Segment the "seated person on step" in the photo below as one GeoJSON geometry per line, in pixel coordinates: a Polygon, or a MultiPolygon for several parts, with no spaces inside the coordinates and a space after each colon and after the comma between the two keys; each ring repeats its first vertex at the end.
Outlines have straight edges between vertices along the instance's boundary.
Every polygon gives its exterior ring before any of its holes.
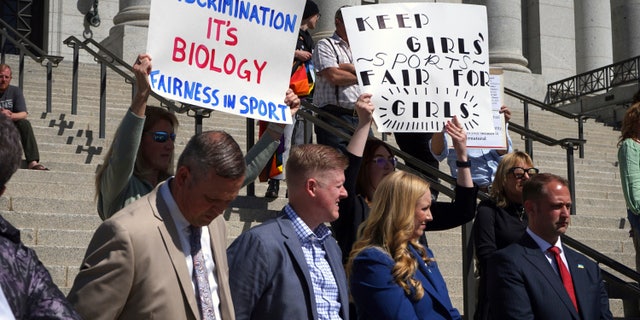
{"type": "Polygon", "coordinates": [[[22,148],[23,148],[28,169],[39,170],[48,170],[45,166],[39,163],[39,152],[35,136],[30,122],[26,119],[28,115],[26,104],[23,93],[18,87],[10,85],[12,77],[12,70],[7,64],[0,64],[0,113],[3,114],[12,121],[19,131],[22,148]]]}

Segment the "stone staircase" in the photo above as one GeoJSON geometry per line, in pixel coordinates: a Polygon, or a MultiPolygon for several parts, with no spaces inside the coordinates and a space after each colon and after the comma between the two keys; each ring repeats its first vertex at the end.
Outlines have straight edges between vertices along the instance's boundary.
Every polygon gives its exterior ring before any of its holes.
{"type": "MultiPolygon", "coordinates": [[[[72,283],[94,230],[100,223],[94,199],[94,174],[109,146],[111,138],[130,103],[131,87],[113,72],[108,72],[106,139],[98,139],[99,69],[96,64],[83,64],[80,68],[78,115],[71,115],[71,61],[63,61],[54,71],[54,88],[52,113],[45,113],[46,75],[44,68],[32,62],[25,62],[25,96],[40,150],[42,163],[49,167],[51,171],[18,170],[9,183],[5,195],[0,198],[0,214],[21,230],[23,242],[36,250],[40,258],[50,271],[56,284],[66,293],[72,283]]],[[[573,217],[569,235],[630,267],[634,265],[634,251],[624,219],[626,215],[624,200],[621,192],[616,157],[616,144],[618,132],[589,120],[584,126],[587,142],[585,158],[580,160],[576,150],[576,199],[577,215],[573,217]]],[[[225,214],[229,228],[230,242],[243,231],[277,214],[286,203],[285,195],[286,185],[281,185],[280,198],[270,201],[262,197],[266,189],[266,183],[256,183],[255,193],[258,197],[248,195],[245,187],[225,214]]],[[[461,262],[460,227],[451,230],[430,233],[428,237],[447,282],[454,305],[464,312],[461,262]]],[[[560,119],[551,113],[535,110],[530,115],[532,128],[555,138],[577,137],[577,124],[570,120],[560,119]]],[[[246,123],[244,118],[215,112],[203,121],[204,129],[221,129],[231,133],[246,152],[246,123]]],[[[534,144],[534,163],[544,172],[551,172],[566,176],[566,152],[559,147],[548,147],[534,144]]],[[[194,119],[178,113],[180,124],[176,141],[176,154],[180,153],[189,138],[194,132],[194,119]]],[[[521,102],[508,100],[507,104],[512,108],[514,123],[522,123],[521,102]]],[[[15,67],[13,83],[17,85],[17,58],[8,55],[6,62],[15,67]]],[[[617,318],[622,315],[620,300],[611,299],[612,308],[617,318]]],[[[511,135],[516,149],[524,150],[524,142],[517,136],[511,135]]],[[[449,201],[443,195],[440,201],[449,201]]],[[[448,171],[443,161],[442,168],[448,171]]]]}

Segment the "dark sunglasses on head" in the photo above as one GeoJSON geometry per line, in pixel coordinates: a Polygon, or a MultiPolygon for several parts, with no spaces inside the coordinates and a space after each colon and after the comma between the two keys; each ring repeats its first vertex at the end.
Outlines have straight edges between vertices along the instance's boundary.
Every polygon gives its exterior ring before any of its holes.
{"type": "Polygon", "coordinates": [[[521,179],[524,177],[525,173],[530,177],[539,173],[539,169],[537,168],[527,168],[517,167],[513,167],[508,170],[509,173],[513,173],[514,177],[517,179],[521,179]]]}
{"type": "Polygon", "coordinates": [[[389,163],[395,168],[397,164],[397,158],[395,157],[391,157],[387,158],[380,156],[378,157],[374,157],[372,161],[373,162],[375,162],[380,168],[384,168],[385,167],[387,163],[389,163]]]}
{"type": "Polygon", "coordinates": [[[159,143],[163,143],[170,139],[175,142],[176,137],[176,133],[169,133],[165,131],[157,131],[153,132],[145,132],[152,135],[154,141],[159,143]]]}

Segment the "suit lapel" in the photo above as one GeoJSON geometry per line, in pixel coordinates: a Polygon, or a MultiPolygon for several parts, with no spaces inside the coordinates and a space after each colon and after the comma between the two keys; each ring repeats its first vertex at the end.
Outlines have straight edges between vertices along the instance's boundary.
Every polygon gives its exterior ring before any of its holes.
{"type": "Polygon", "coordinates": [[[571,313],[574,318],[579,319],[579,316],[565,288],[559,275],[551,264],[550,264],[545,255],[541,250],[537,243],[526,232],[521,243],[524,248],[524,258],[528,260],[532,265],[536,269],[542,274],[544,278],[557,294],[564,305],[571,313]]]}
{"type": "Polygon", "coordinates": [[[344,268],[339,250],[333,250],[339,248],[332,235],[325,240],[324,245],[324,249],[335,280],[338,287],[339,293],[339,297],[341,305],[341,309],[344,319],[348,312],[346,306],[348,303],[348,290],[346,282],[346,276],[344,272],[344,268]],[[333,245],[332,245],[328,242],[333,242],[333,245]]]}
{"type": "Polygon", "coordinates": [[[588,306],[581,304],[581,301],[594,301],[586,295],[591,294],[593,289],[588,287],[588,284],[592,282],[588,278],[588,273],[584,265],[578,263],[578,254],[565,246],[563,246],[564,251],[567,262],[573,281],[578,306],[583,312],[587,310],[593,310],[588,306]]]}
{"type": "Polygon", "coordinates": [[[311,310],[313,314],[313,319],[318,319],[316,302],[313,298],[313,285],[309,271],[309,267],[304,256],[300,242],[293,228],[292,222],[288,218],[284,210],[281,216],[276,219],[278,223],[283,237],[284,237],[284,243],[293,258],[293,263],[302,271],[306,285],[309,291],[306,297],[308,306],[311,306],[311,310]]]}
{"type": "Polygon", "coordinates": [[[229,275],[228,268],[228,263],[226,253],[226,227],[224,217],[221,215],[212,221],[212,223],[208,226],[210,237],[210,242],[213,253],[214,260],[216,268],[216,278],[218,286],[218,295],[220,299],[220,310],[222,319],[233,319],[235,316],[231,301],[231,295],[228,280],[229,275]]]}
{"type": "Polygon", "coordinates": [[[149,200],[151,208],[155,216],[162,222],[158,224],[158,230],[163,241],[164,246],[170,259],[176,274],[180,287],[189,307],[192,313],[192,318],[199,319],[199,312],[192,284],[186,264],[185,259],[185,255],[181,249],[181,245],[178,231],[163,199],[158,193],[159,185],[150,195],[149,200]]]}
{"type": "Polygon", "coordinates": [[[411,253],[418,262],[419,272],[426,281],[422,281],[423,287],[427,293],[435,299],[440,305],[446,306],[449,304],[447,299],[443,295],[448,295],[448,293],[443,293],[439,292],[437,288],[440,280],[435,279],[432,273],[429,269],[426,264],[418,253],[414,247],[408,246],[411,253]]]}

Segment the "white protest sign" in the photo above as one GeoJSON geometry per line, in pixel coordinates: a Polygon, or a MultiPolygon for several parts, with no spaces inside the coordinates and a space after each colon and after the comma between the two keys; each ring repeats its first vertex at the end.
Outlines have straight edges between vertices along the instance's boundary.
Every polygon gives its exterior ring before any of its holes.
{"type": "Polygon", "coordinates": [[[471,132],[467,134],[467,148],[479,148],[503,150],[507,150],[508,146],[506,137],[506,127],[504,115],[500,113],[500,109],[503,104],[504,94],[504,90],[502,78],[502,69],[492,69],[490,71],[490,88],[492,103],[492,113],[494,129],[492,133],[471,132]]]}
{"type": "Polygon", "coordinates": [[[147,48],[153,59],[153,69],[150,75],[150,80],[153,91],[166,98],[201,107],[272,122],[292,123],[289,109],[283,102],[289,82],[294,52],[305,1],[289,1],[261,0],[247,1],[207,0],[175,0],[167,1],[153,0],[151,4],[147,48]]]}
{"type": "Polygon", "coordinates": [[[486,7],[477,5],[434,3],[392,3],[342,8],[342,11],[359,83],[363,92],[372,93],[376,107],[374,118],[380,132],[437,132],[442,130],[445,123],[457,115],[467,132],[494,132],[489,85],[489,55],[486,7]]]}

